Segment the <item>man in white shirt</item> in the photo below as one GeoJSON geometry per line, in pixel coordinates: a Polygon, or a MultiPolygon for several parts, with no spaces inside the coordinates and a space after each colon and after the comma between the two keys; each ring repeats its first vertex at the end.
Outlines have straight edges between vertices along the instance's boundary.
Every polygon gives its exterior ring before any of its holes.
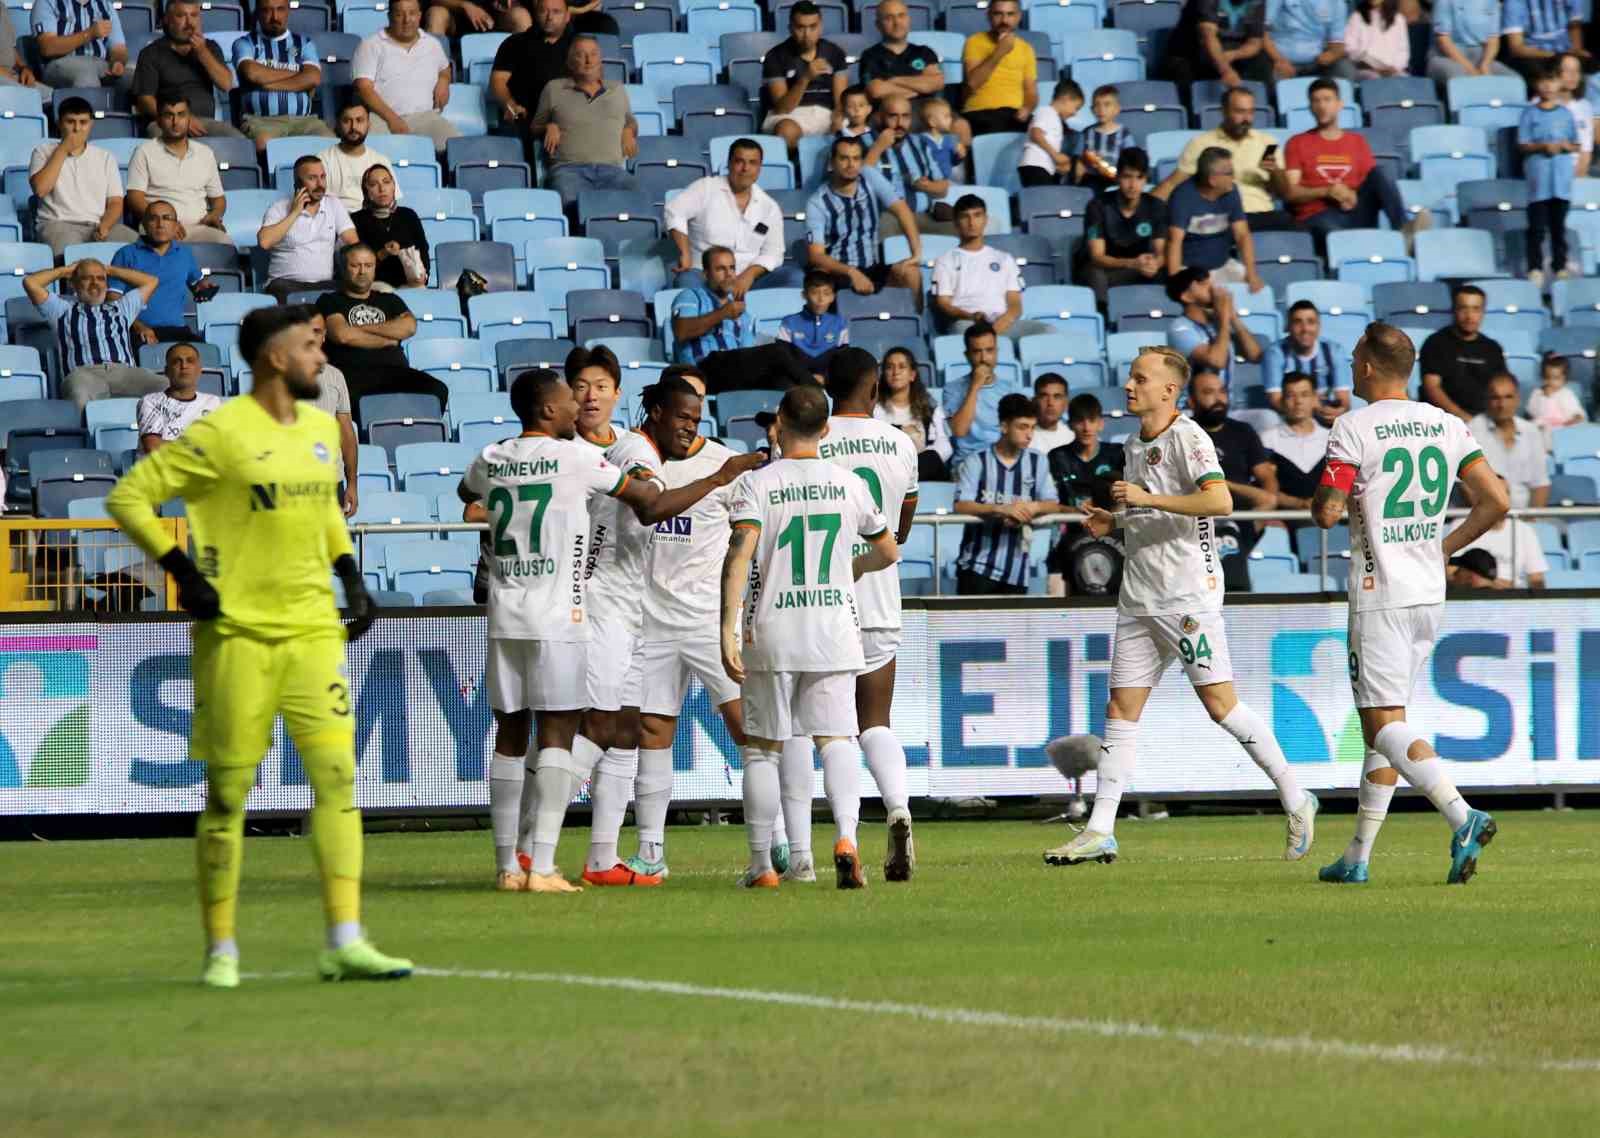
{"type": "Polygon", "coordinates": [[[1474,416],[1467,425],[1491,466],[1508,483],[1512,508],[1543,507],[1548,504],[1550,492],[1546,445],[1543,434],[1531,420],[1518,416],[1520,389],[1515,377],[1503,373],[1489,380],[1485,412],[1474,416]]]}
{"type": "Polygon", "coordinates": [[[1041,321],[1021,320],[1023,283],[1019,267],[1012,255],[988,246],[984,240],[988,211],[983,197],[967,193],[954,204],[954,218],[960,245],[936,258],[933,271],[932,302],[947,334],[960,334],[979,320],[987,320],[995,332],[1015,340],[1027,335],[1052,333],[1057,329],[1041,321]]]}
{"type": "Polygon", "coordinates": [[[157,125],[161,135],[138,146],[130,161],[127,180],[127,206],[141,221],[151,201],[160,200],[170,203],[178,215],[178,241],[232,244],[223,224],[226,201],[215,156],[210,147],[189,137],[190,111],[186,97],[169,91],[157,97],[157,125]]]}
{"type": "Polygon", "coordinates": [[[364,39],[355,52],[351,67],[356,96],[372,111],[372,133],[425,134],[433,140],[436,152],[443,156],[448,140],[461,134],[442,113],[449,99],[451,64],[439,40],[420,31],[421,15],[420,0],[391,0],[388,27],[364,39]]]}
{"type": "Polygon", "coordinates": [[[193,422],[222,406],[221,397],[198,391],[197,386],[201,371],[201,361],[198,350],[189,343],[174,344],[168,351],[164,371],[169,386],[163,391],[150,393],[139,399],[136,418],[141,453],[148,454],[179,437],[193,422]]]}
{"type": "Polygon", "coordinates": [[[115,158],[109,151],[89,144],[93,121],[93,110],[85,99],[74,96],[63,101],[57,113],[61,141],[44,141],[34,147],[29,164],[29,187],[39,200],[35,215],[37,240],[50,246],[59,258],[68,244],[105,241],[134,242],[139,236],[121,222],[124,200],[122,183],[115,158]]]}
{"type": "Polygon", "coordinates": [[[1494,589],[1526,589],[1541,590],[1545,588],[1545,576],[1550,568],[1537,533],[1530,524],[1520,519],[1507,516],[1464,549],[1487,551],[1494,559],[1497,571],[1493,584],[1494,589]]]}
{"type": "MultiPolygon", "coordinates": [[[[357,433],[354,426],[352,407],[347,383],[341,370],[326,361],[316,377],[319,393],[314,403],[319,409],[334,416],[339,426],[345,486],[342,507],[346,517],[354,516],[359,504],[358,485],[359,457],[357,433]]],[[[326,339],[326,318],[319,312],[314,312],[310,321],[320,351],[326,339]]]]}
{"type": "Polygon", "coordinates": [[[310,155],[299,158],[293,166],[294,197],[276,202],[267,209],[257,235],[258,246],[270,252],[266,292],[283,304],[291,292],[334,288],[334,258],[337,247],[355,244],[358,238],[353,221],[338,198],[327,196],[325,168],[320,159],[310,155]]]}
{"type": "Polygon", "coordinates": [[[679,251],[674,287],[685,288],[705,285],[699,267],[706,251],[719,245],[734,252],[736,274],[730,294],[740,301],[759,279],[764,287],[799,285],[802,274],[796,266],[786,266],[782,208],[757,184],[764,155],[758,143],[741,137],[729,149],[727,173],[696,180],[666,203],[664,211],[667,232],[679,251]]]}
{"type": "MultiPolygon", "coordinates": [[[[316,155],[324,164],[327,192],[337,198],[351,214],[364,206],[362,183],[366,172],[374,165],[394,166],[386,156],[367,144],[372,118],[365,105],[359,102],[352,102],[340,111],[337,121],[339,140],[337,144],[316,155]]],[[[403,195],[397,185],[396,202],[400,201],[403,195]]]]}
{"type": "Polygon", "coordinates": [[[1036,420],[1030,449],[1046,455],[1056,447],[1068,445],[1074,441],[1075,436],[1065,417],[1069,396],[1069,389],[1066,379],[1057,373],[1048,373],[1039,377],[1034,384],[1034,401],[1036,420]]]}
{"type": "Polygon", "coordinates": [[[1291,373],[1282,379],[1281,410],[1283,421],[1268,428],[1261,435],[1261,444],[1268,452],[1276,468],[1278,485],[1276,503],[1277,509],[1308,509],[1323,471],[1329,431],[1316,420],[1317,391],[1312,377],[1303,373],[1291,373]]]}

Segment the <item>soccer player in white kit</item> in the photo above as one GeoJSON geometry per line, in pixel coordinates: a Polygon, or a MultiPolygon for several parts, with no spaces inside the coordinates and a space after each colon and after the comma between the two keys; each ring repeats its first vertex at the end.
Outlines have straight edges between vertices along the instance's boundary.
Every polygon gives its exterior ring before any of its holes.
{"type": "MultiPolygon", "coordinates": [[[[897,567],[865,574],[855,585],[865,666],[855,682],[855,696],[860,744],[887,811],[888,844],[883,877],[890,882],[910,880],[915,864],[904,748],[891,730],[890,719],[901,630],[901,593],[897,567]]],[[[872,417],[877,397],[878,367],[873,355],[861,348],[837,348],[828,366],[827,390],[834,408],[818,450],[820,457],[855,473],[864,480],[878,510],[894,523],[897,543],[908,541],[919,494],[917,445],[906,432],[872,417]]],[[[810,826],[811,748],[809,739],[802,739],[803,765],[789,766],[793,742],[785,745],[782,772],[785,813],[791,813],[792,783],[798,777],[804,788],[802,826],[793,815],[787,819],[794,875],[802,861],[799,833],[810,826]]],[[[857,544],[855,554],[866,553],[865,545],[857,544]]]]}
{"type": "MultiPolygon", "coordinates": [[[[1312,845],[1317,798],[1300,788],[1268,724],[1236,697],[1222,615],[1224,575],[1211,520],[1232,513],[1232,500],[1208,432],[1178,412],[1175,401],[1190,379],[1188,361],[1168,347],[1147,347],[1133,361],[1126,387],[1128,410],[1140,418],[1140,435],[1127,441],[1124,480],[1114,483],[1111,496],[1122,518],[1126,555],[1120,591],[1105,732],[1100,749],[1095,800],[1087,827],[1066,844],[1045,852],[1045,861],[1053,866],[1115,861],[1119,851],[1112,827],[1135,764],[1138,723],[1153,686],[1177,657],[1209,716],[1234,738],[1275,785],[1287,815],[1286,861],[1302,858],[1312,845]]],[[[1118,524],[1115,515],[1086,503],[1086,528],[1097,537],[1107,536],[1118,524]]]]}
{"type": "Polygon", "coordinates": [[[828,425],[828,400],[819,388],[791,387],[780,403],[777,426],[781,458],[736,482],[731,534],[721,572],[720,658],[730,680],[744,685],[746,720],[743,793],[751,860],[739,884],[752,888],[777,888],[780,882],[771,857],[772,829],[780,808],[779,758],[785,742],[799,735],[813,738],[822,754],[825,788],[839,831],[833,851],[839,889],[865,886],[856,840],[860,793],[860,762],[857,749],[856,680],[864,662],[854,582],[864,574],[890,568],[899,558],[899,549],[864,479],[820,458],[817,447],[828,425]],[[856,537],[867,543],[866,552],[855,554],[856,537]]]}
{"type": "Polygon", "coordinates": [[[555,847],[567,805],[587,772],[579,768],[571,752],[582,712],[588,703],[585,661],[590,633],[584,583],[590,528],[590,500],[609,495],[642,512],[651,507],[661,491],[652,481],[634,478],[573,437],[578,405],[569,387],[552,372],[528,372],[516,379],[510,397],[523,430],[519,436],[486,446],[463,477],[458,493],[464,502],[483,504],[490,526],[488,645],[485,682],[496,723],[496,751],[500,756],[528,752],[531,719],[536,717],[531,871],[520,879],[512,851],[501,851],[499,888],[551,893],[580,892],[554,868],[555,847]]]}
{"type": "Polygon", "coordinates": [[[1444,771],[1435,751],[1405,716],[1416,679],[1434,646],[1443,612],[1448,560],[1498,523],[1510,507],[1506,490],[1463,422],[1436,407],[1409,399],[1407,389],[1416,353],[1407,335],[1389,324],[1370,323],[1353,352],[1355,390],[1369,405],[1341,416],[1330,433],[1324,477],[1313,498],[1312,517],[1325,530],[1338,523],[1349,509],[1351,545],[1348,629],[1349,675],[1367,749],[1359,790],[1356,832],[1344,854],[1318,873],[1322,882],[1359,884],[1369,881],[1368,860],[1401,774],[1446,817],[1452,833],[1447,883],[1465,883],[1474,875],[1481,850],[1496,836],[1496,823],[1489,814],[1471,808],[1444,771]],[[1444,513],[1457,478],[1465,485],[1473,504],[1468,516],[1447,533],[1444,513]]]}

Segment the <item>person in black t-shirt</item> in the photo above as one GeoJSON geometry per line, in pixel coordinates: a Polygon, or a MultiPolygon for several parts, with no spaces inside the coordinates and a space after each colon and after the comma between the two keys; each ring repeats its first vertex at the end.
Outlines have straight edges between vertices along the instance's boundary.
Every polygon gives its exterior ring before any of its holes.
{"type": "MultiPolygon", "coordinates": [[[[1095,395],[1084,393],[1072,398],[1067,407],[1067,419],[1074,436],[1074,442],[1053,448],[1048,455],[1049,468],[1064,510],[1081,509],[1087,502],[1112,511],[1111,485],[1123,477],[1125,456],[1122,443],[1101,443],[1100,438],[1104,423],[1102,407],[1095,395]]],[[[1120,564],[1120,543],[1112,538],[1096,539],[1080,526],[1065,526],[1049,554],[1048,567],[1051,576],[1060,575],[1066,593],[1104,593],[1115,575],[1111,567],[1120,564]],[[1103,547],[1085,561],[1081,555],[1089,545],[1103,547]]]]}
{"type": "Polygon", "coordinates": [[[1086,283],[1093,289],[1100,305],[1106,305],[1109,287],[1159,281],[1163,278],[1166,230],[1168,226],[1167,204],[1146,191],[1149,168],[1148,154],[1139,147],[1128,147],[1119,154],[1115,193],[1098,196],[1090,202],[1086,215],[1086,283]]]}
{"type": "Polygon", "coordinates": [[[395,288],[426,287],[430,266],[430,253],[427,237],[419,217],[411,208],[395,204],[396,188],[392,173],[386,165],[376,164],[368,169],[362,180],[364,207],[352,215],[359,241],[371,247],[377,256],[376,280],[395,288]],[[415,250],[415,258],[405,252],[415,250]]]}
{"type": "Polygon", "coordinates": [[[1502,348],[1498,343],[1480,332],[1486,301],[1485,293],[1475,285],[1460,285],[1452,295],[1454,324],[1432,333],[1422,345],[1419,359],[1423,399],[1466,421],[1487,410],[1489,382],[1507,369],[1502,348]]]}
{"type": "Polygon", "coordinates": [[[370,246],[358,243],[343,248],[338,291],[322,294],[315,308],[326,318],[327,332],[325,352],[330,363],[344,373],[356,419],[361,420],[360,399],[367,395],[394,393],[428,394],[436,397],[442,410],[448,404],[449,389],[435,377],[411,368],[400,344],[416,333],[416,319],[397,295],[372,290],[378,260],[370,246]]]}
{"type": "MultiPolygon", "coordinates": [[[[880,111],[885,99],[897,96],[913,101],[943,94],[946,83],[938,54],[927,46],[910,42],[911,19],[906,0],[882,0],[876,11],[875,21],[882,41],[865,48],[858,61],[859,82],[867,87],[868,94],[880,111]]],[[[964,119],[953,115],[952,132],[963,149],[971,146],[971,130],[964,119]]]]}
{"type": "MultiPolygon", "coordinates": [[[[1189,389],[1190,415],[1211,437],[1224,478],[1238,510],[1275,510],[1278,491],[1276,468],[1254,428],[1246,422],[1228,417],[1230,395],[1221,375],[1214,370],[1202,368],[1192,374],[1189,389]]],[[[1248,588],[1248,577],[1243,560],[1257,541],[1260,526],[1268,523],[1242,523],[1227,518],[1214,520],[1228,590],[1242,591],[1248,588]]]]}
{"type": "Polygon", "coordinates": [[[770,49],[763,62],[763,105],[767,110],[761,129],[766,133],[781,136],[792,151],[802,136],[815,136],[837,131],[842,123],[842,101],[847,82],[848,61],[842,48],[822,38],[822,12],[812,0],[800,0],[789,10],[790,37],[770,49]]]}
{"type": "Polygon", "coordinates": [[[498,47],[491,68],[489,94],[501,106],[506,124],[526,140],[527,128],[546,84],[566,74],[568,53],[571,41],[576,32],[565,0],[537,0],[534,28],[508,36],[498,47]]]}

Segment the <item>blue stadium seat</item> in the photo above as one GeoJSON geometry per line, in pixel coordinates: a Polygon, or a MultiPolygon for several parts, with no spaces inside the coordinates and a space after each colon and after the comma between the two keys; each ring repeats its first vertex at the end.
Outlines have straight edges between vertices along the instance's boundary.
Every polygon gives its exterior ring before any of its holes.
{"type": "Polygon", "coordinates": [[[1469,226],[1485,227],[1499,216],[1513,215],[1525,222],[1528,203],[1527,183],[1519,179],[1490,178],[1459,182],[1455,187],[1458,214],[1469,226]]]}
{"type": "Polygon", "coordinates": [[[1555,316],[1565,324],[1600,324],[1600,278],[1579,278],[1559,279],[1553,282],[1551,290],[1551,306],[1555,316]]]}
{"type": "Polygon", "coordinates": [[[385,543],[383,551],[383,569],[392,588],[415,596],[442,590],[465,593],[470,597],[479,556],[475,541],[471,546],[461,542],[428,540],[426,536],[413,534],[395,538],[385,543]]]}
{"type": "Polygon", "coordinates": [[[253,293],[220,293],[213,299],[196,305],[196,317],[199,330],[208,340],[213,338],[208,334],[215,328],[229,328],[235,331],[249,312],[257,309],[276,306],[277,302],[269,295],[253,293]]]}
{"type": "Polygon", "coordinates": [[[730,85],[745,92],[752,106],[756,101],[761,84],[762,63],[768,51],[788,36],[786,27],[782,33],[761,31],[724,34],[718,38],[718,52],[729,77],[730,85]]]}
{"type": "Polygon", "coordinates": [[[1462,182],[1492,178],[1496,175],[1496,163],[1485,130],[1476,126],[1447,125],[1414,128],[1410,135],[1411,157],[1419,172],[1419,178],[1435,192],[1444,192],[1462,182]]]}
{"type": "MultiPolygon", "coordinates": [[[[1309,98],[1309,89],[1317,76],[1303,76],[1277,80],[1275,86],[1275,101],[1281,115],[1295,109],[1308,109],[1310,105],[1309,98]]],[[[1356,103],[1355,87],[1350,80],[1341,78],[1334,80],[1338,83],[1341,100],[1348,107],[1354,107],[1356,103]]]]}
{"type": "Polygon", "coordinates": [[[725,430],[732,420],[749,418],[762,411],[775,411],[784,392],[778,390],[752,389],[719,393],[715,398],[715,409],[717,418],[725,430]]]}
{"type": "Polygon", "coordinates": [[[1019,218],[1023,229],[1027,232],[1057,242],[1064,238],[1078,238],[1084,235],[1084,217],[1093,192],[1085,187],[1048,186],[1023,188],[1017,196],[1019,218]]]}
{"type": "Polygon", "coordinates": [[[1446,99],[1451,115],[1459,122],[1465,122],[1464,113],[1473,108],[1488,111],[1513,113],[1508,122],[1504,113],[1498,114],[1492,120],[1476,123],[1481,126],[1515,125],[1522,109],[1528,101],[1528,91],[1525,81],[1519,76],[1490,75],[1486,76],[1459,76],[1449,79],[1446,85],[1446,99]]]}
{"type": "Polygon", "coordinates": [[[470,33],[460,36],[459,43],[461,68],[469,83],[487,89],[495,55],[501,45],[508,37],[508,33],[492,31],[479,33],[470,33]]]}
{"type": "Polygon", "coordinates": [[[1049,239],[1039,234],[1011,232],[991,235],[988,242],[991,247],[1008,252],[1016,260],[1026,288],[1061,283],[1055,247],[1049,239]]]}
{"type": "MultiPolygon", "coordinates": [[[[755,322],[757,335],[775,336],[779,324],[785,317],[800,312],[804,307],[803,291],[798,288],[754,289],[745,295],[746,310],[755,322]]],[[[843,294],[837,299],[841,307],[846,297],[853,294],[843,294]]]]}
{"type": "Polygon", "coordinates": [[[610,249],[629,239],[654,240],[662,235],[661,221],[648,194],[632,191],[589,191],[580,196],[578,203],[579,220],[586,236],[600,240],[610,249]]]}
{"type": "Polygon", "coordinates": [[[462,271],[469,268],[478,272],[485,278],[490,291],[508,291],[517,287],[514,250],[510,246],[498,241],[476,242],[445,242],[433,248],[433,258],[440,289],[453,290],[462,271]]]}
{"type": "Polygon", "coordinates": [[[413,339],[403,345],[410,365],[446,381],[465,380],[475,376],[481,386],[470,383],[461,384],[469,390],[492,391],[497,385],[498,375],[491,347],[479,340],[464,338],[413,339]]]}
{"type": "Polygon", "coordinates": [[[762,10],[755,4],[755,0],[685,0],[684,15],[685,33],[713,43],[720,35],[761,30],[762,10]]]}
{"type": "Polygon", "coordinates": [[[1087,287],[1070,285],[1055,285],[1023,290],[1022,295],[1022,319],[1045,321],[1070,335],[1092,335],[1097,343],[1103,343],[1105,334],[1104,320],[1097,310],[1094,292],[1087,287]]]}
{"type": "MultiPolygon", "coordinates": [[[[1411,129],[1421,126],[1443,125],[1446,121],[1444,108],[1435,101],[1398,104],[1384,104],[1374,107],[1368,113],[1370,131],[1400,131],[1408,134],[1411,129]]],[[[1375,156],[1379,151],[1374,147],[1375,156]]]]}
{"type": "Polygon", "coordinates": [[[460,300],[455,292],[441,289],[417,288],[395,289],[395,295],[404,302],[418,323],[418,335],[427,338],[465,337],[467,333],[467,322],[460,312],[460,300]]]}
{"type": "MultiPolygon", "coordinates": [[[[493,135],[450,138],[446,144],[446,168],[453,173],[463,164],[472,163],[490,166],[501,164],[524,164],[525,158],[521,144],[516,138],[493,135]]],[[[386,144],[392,136],[384,136],[381,141],[386,144]]]]}
{"type": "MultiPolygon", "coordinates": [[[[1100,5],[1078,1],[1067,3],[1033,3],[1027,6],[1025,22],[1028,29],[1046,33],[1052,45],[1052,55],[1059,54],[1059,46],[1078,35],[1099,29],[1103,20],[1103,11],[1100,5]]],[[[987,30],[987,13],[979,12],[983,25],[975,30],[987,30]]],[[[1047,93],[1041,89],[1041,99],[1047,98],[1047,93]]],[[[977,7],[978,0],[973,0],[973,8],[977,7]]],[[[951,27],[953,31],[962,29],[951,27]]]]}
{"type": "Polygon", "coordinates": [[[1329,232],[1327,239],[1327,258],[1329,266],[1339,281],[1362,284],[1369,287],[1381,283],[1408,282],[1414,279],[1416,272],[1414,260],[1405,252],[1404,236],[1397,231],[1377,229],[1353,229],[1329,232]]]}
{"type": "MultiPolygon", "coordinates": [[[[22,381],[31,381],[37,385],[39,392],[38,398],[43,398],[47,377],[44,363],[37,349],[30,346],[0,344],[0,382],[0,389],[9,393],[23,390],[22,381]]],[[[12,394],[7,394],[0,397],[8,399],[20,397],[12,394]]]]}
{"type": "Polygon", "coordinates": [[[1513,328],[1536,340],[1552,322],[1550,310],[1545,307],[1540,288],[1526,279],[1478,279],[1472,282],[1485,292],[1485,316],[1492,317],[1497,328],[1513,328]]]}
{"type": "Polygon", "coordinates": [[[402,490],[429,497],[455,490],[476,454],[472,448],[451,442],[403,444],[396,448],[394,454],[396,475],[402,490]]]}
{"type": "Polygon", "coordinates": [[[1454,228],[1422,231],[1415,235],[1414,250],[1419,280],[1430,281],[1452,278],[1479,278],[1503,276],[1497,265],[1493,238],[1490,233],[1478,230],[1454,228]]]}
{"type": "Polygon", "coordinates": [[[550,310],[564,312],[567,292],[579,289],[604,289],[610,286],[610,270],[606,267],[604,247],[597,239],[568,237],[554,240],[529,241],[525,248],[525,260],[528,266],[530,286],[544,297],[550,310]]]}
{"type": "Polygon", "coordinates": [[[653,329],[644,298],[635,292],[603,288],[573,288],[566,295],[566,313],[574,341],[580,344],[599,336],[634,336],[648,338],[653,334],[653,329]]]}
{"type": "Polygon", "coordinates": [[[658,101],[670,102],[672,89],[681,85],[707,85],[715,82],[716,68],[711,50],[702,38],[679,33],[648,33],[635,36],[632,41],[632,52],[640,83],[652,88],[656,93],[658,101]]]}
{"type": "Polygon", "coordinates": [[[1389,106],[1409,108],[1419,105],[1439,105],[1437,88],[1431,80],[1424,76],[1381,77],[1362,80],[1356,87],[1357,97],[1361,105],[1369,114],[1378,107],[1389,106]]]}
{"type": "Polygon", "coordinates": [[[576,346],[570,339],[523,337],[496,341],[494,345],[496,363],[503,377],[509,379],[509,374],[513,369],[535,367],[561,370],[567,357],[576,346]]]}
{"type": "MultiPolygon", "coordinates": [[[[945,252],[958,247],[958,238],[939,234],[924,234],[921,241],[922,253],[921,267],[924,293],[931,287],[932,267],[935,260],[945,252]]],[[[883,243],[883,253],[885,261],[891,264],[911,258],[909,242],[903,235],[895,235],[885,239],[883,243]]]]}
{"type": "MultiPolygon", "coordinates": [[[[284,195],[275,189],[231,190],[226,194],[226,206],[223,217],[224,226],[236,246],[246,249],[256,246],[256,237],[266,211],[272,204],[283,199],[284,195]]],[[[327,139],[319,139],[318,142],[326,143],[327,139]]]]}
{"type": "Polygon", "coordinates": [[[917,341],[922,335],[922,318],[916,307],[915,297],[909,289],[885,287],[876,294],[864,296],[847,291],[839,295],[836,304],[838,313],[849,321],[852,339],[860,331],[867,331],[896,338],[900,341],[917,341]]]}
{"type": "Polygon", "coordinates": [[[1551,434],[1551,455],[1558,468],[1564,467],[1570,460],[1581,457],[1587,458],[1600,456],[1600,424],[1585,423],[1573,426],[1558,428],[1551,434]]]}
{"type": "MultiPolygon", "coordinates": [[[[975,185],[998,187],[1010,194],[1020,193],[1022,188],[1019,180],[1018,169],[1026,135],[1020,131],[979,135],[973,139],[970,154],[975,185]]],[[[1005,214],[1009,224],[1009,209],[1005,214]]]]}
{"type": "Polygon", "coordinates": [[[381,447],[358,443],[357,487],[359,501],[366,501],[372,494],[394,491],[395,481],[389,466],[387,454],[381,447]]]}
{"type": "Polygon", "coordinates": [[[467,192],[453,187],[441,188],[422,188],[406,190],[404,204],[415,211],[421,219],[442,221],[451,219],[476,220],[471,197],[467,192]]]}
{"type": "MultiPolygon", "coordinates": [[[[427,499],[421,494],[401,492],[378,492],[362,496],[351,523],[365,526],[382,526],[427,523],[435,520],[427,499]]],[[[368,573],[382,568],[388,544],[430,539],[423,533],[405,533],[387,534],[378,532],[365,534],[357,540],[357,549],[363,571],[368,573]]]]}
{"type": "Polygon", "coordinates": [[[1069,390],[1076,391],[1084,387],[1100,387],[1107,383],[1106,367],[1102,357],[1100,344],[1093,336],[1062,333],[1057,335],[1036,335],[1024,337],[1017,344],[1019,359],[1030,383],[1049,371],[1060,373],[1068,380],[1069,390]]]}
{"type": "MultiPolygon", "coordinates": [[[[6,242],[0,244],[0,275],[0,300],[25,296],[21,278],[31,273],[52,267],[54,254],[48,245],[36,243],[6,242]]],[[[12,89],[0,86],[0,92],[12,89]]]]}
{"type": "Polygon", "coordinates": [[[1399,324],[1409,323],[1415,317],[1443,314],[1447,320],[1451,311],[1451,298],[1449,286],[1442,282],[1391,282],[1374,284],[1372,288],[1373,308],[1378,319],[1399,324]]]}
{"type": "Polygon", "coordinates": [[[518,291],[482,294],[468,299],[468,311],[474,335],[490,344],[506,339],[537,337],[553,338],[557,329],[544,300],[533,292],[518,291]]]}
{"type": "Polygon", "coordinates": [[[1107,292],[1107,313],[1112,326],[1119,329],[1124,317],[1137,316],[1172,318],[1182,314],[1182,306],[1167,297],[1164,285],[1155,284],[1136,284],[1111,287],[1107,292]]]}

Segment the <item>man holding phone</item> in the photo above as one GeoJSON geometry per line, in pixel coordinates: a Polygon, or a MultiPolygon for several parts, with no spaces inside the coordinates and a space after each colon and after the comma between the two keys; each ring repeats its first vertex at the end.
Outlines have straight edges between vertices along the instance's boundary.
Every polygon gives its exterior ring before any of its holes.
{"type": "Polygon", "coordinates": [[[218,292],[218,286],[205,278],[190,248],[177,240],[178,220],[175,206],[163,199],[149,201],[142,222],[143,236],[136,242],[123,246],[112,258],[111,267],[133,270],[156,277],[159,283],[154,293],[129,329],[138,343],[197,341],[201,337],[188,326],[185,317],[188,296],[192,296],[197,302],[208,300],[218,292]]]}
{"type": "Polygon", "coordinates": [[[297,291],[334,289],[334,258],[337,245],[353,245],[359,240],[353,220],[339,198],[327,196],[327,175],[321,159],[304,155],[293,166],[294,192],[292,199],[275,202],[266,212],[257,235],[259,247],[270,252],[266,292],[285,304],[289,295],[297,291]]]}

